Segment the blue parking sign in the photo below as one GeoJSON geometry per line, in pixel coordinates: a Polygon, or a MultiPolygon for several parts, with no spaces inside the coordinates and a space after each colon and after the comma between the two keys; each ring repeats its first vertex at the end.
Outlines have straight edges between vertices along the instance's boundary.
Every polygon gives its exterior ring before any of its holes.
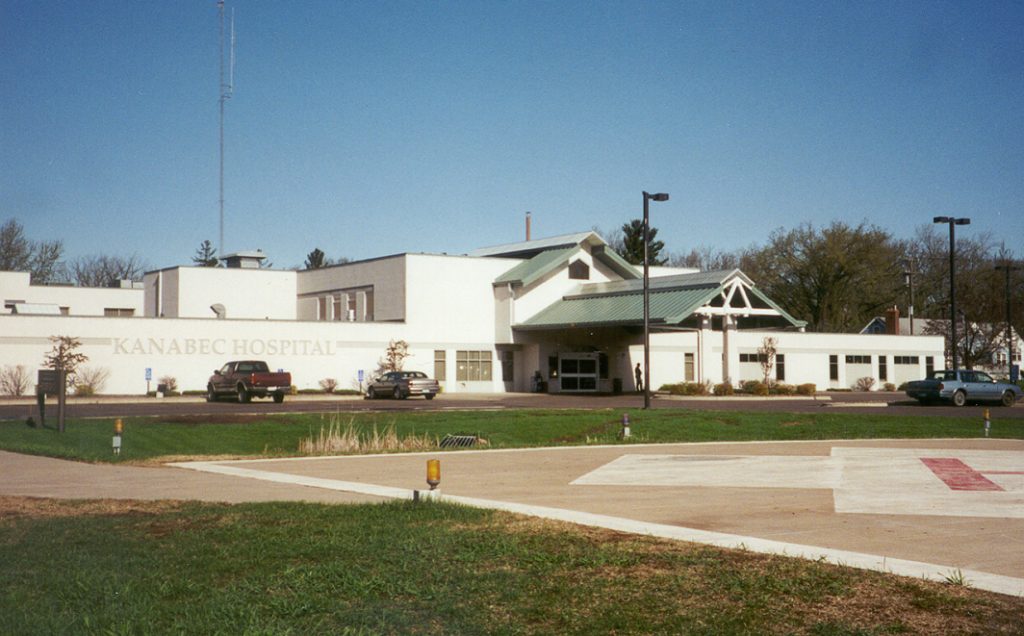
{"type": "Polygon", "coordinates": [[[152,379],[152,368],[147,367],[145,370],[145,380],[147,381],[151,381],[152,379]]]}

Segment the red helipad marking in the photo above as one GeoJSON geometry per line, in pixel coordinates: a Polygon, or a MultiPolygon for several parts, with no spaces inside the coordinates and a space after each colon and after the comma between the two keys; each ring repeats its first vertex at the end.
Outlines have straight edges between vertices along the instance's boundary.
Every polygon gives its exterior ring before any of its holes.
{"type": "Polygon", "coordinates": [[[919,458],[927,467],[952,490],[963,491],[1004,491],[1002,487],[988,479],[980,472],[975,470],[957,458],[919,458]]]}

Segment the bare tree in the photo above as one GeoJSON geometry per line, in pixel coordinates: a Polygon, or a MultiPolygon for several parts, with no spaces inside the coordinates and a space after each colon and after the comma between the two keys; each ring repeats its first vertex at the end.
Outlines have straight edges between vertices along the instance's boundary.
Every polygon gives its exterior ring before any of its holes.
{"type": "Polygon", "coordinates": [[[99,255],[95,256],[78,257],[69,264],[69,274],[73,283],[82,287],[106,287],[120,280],[140,280],[147,266],[135,255],[127,257],[99,255]]]}
{"type": "Polygon", "coordinates": [[[56,282],[60,277],[60,261],[63,251],[63,243],[59,240],[48,242],[36,242],[28,240],[24,235],[23,227],[14,219],[10,219],[0,226],[0,271],[30,271],[32,282],[38,284],[56,282]]]}
{"type": "Polygon", "coordinates": [[[385,352],[384,358],[380,359],[378,363],[378,375],[392,371],[401,371],[404,365],[404,361],[411,355],[408,351],[409,345],[405,340],[391,340],[385,352]]]}
{"type": "Polygon", "coordinates": [[[681,267],[696,268],[702,271],[710,271],[729,270],[738,268],[740,258],[738,253],[726,252],[703,245],[692,249],[689,253],[672,255],[669,259],[669,264],[674,267],[681,267]]]}
{"type": "Polygon", "coordinates": [[[0,394],[11,396],[23,396],[28,390],[31,379],[28,369],[23,365],[6,365],[0,372],[0,394]]]}
{"type": "Polygon", "coordinates": [[[50,340],[53,344],[53,348],[44,356],[44,364],[48,367],[57,371],[59,386],[59,401],[58,430],[63,433],[65,429],[64,418],[64,404],[68,382],[72,378],[75,371],[80,365],[88,361],[88,357],[77,350],[82,345],[77,338],[70,336],[51,336],[50,340]]]}
{"type": "Polygon", "coordinates": [[[771,374],[775,364],[777,356],[777,346],[778,342],[775,337],[767,336],[763,338],[762,344],[758,349],[758,360],[762,369],[763,377],[763,381],[765,385],[771,385],[771,374]]]}

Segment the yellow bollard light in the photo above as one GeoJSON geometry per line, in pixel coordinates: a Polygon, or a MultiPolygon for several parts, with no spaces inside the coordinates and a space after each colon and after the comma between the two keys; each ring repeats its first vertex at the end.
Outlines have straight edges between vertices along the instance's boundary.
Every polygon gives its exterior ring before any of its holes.
{"type": "Polygon", "coordinates": [[[123,421],[119,418],[115,420],[114,427],[114,434],[112,444],[114,454],[119,455],[121,450],[122,443],[123,421]]]}
{"type": "Polygon", "coordinates": [[[440,482],[441,478],[440,460],[435,459],[427,460],[427,482],[431,490],[436,489],[440,482]]]}

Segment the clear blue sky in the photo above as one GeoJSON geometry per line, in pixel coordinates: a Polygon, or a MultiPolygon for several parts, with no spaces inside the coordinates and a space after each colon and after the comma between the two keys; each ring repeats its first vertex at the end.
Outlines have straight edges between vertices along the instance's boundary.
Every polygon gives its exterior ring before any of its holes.
{"type": "MultiPolygon", "coordinates": [[[[667,191],[672,200],[652,205],[652,221],[671,252],[702,245],[728,250],[762,242],[772,228],[866,220],[905,238],[935,215],[970,216],[974,225],[959,231],[997,233],[1021,257],[1024,240],[1024,2],[980,2],[497,2],[295,2],[234,0],[237,45],[234,95],[226,106],[226,252],[262,248],[279,268],[300,265],[312,248],[355,259],[405,251],[463,253],[476,247],[522,240],[525,210],[533,211],[534,237],[618,226],[641,215],[641,191],[667,191]]],[[[188,263],[202,239],[218,243],[218,29],[216,1],[97,0],[89,3],[0,0],[0,221],[17,217],[31,239],[63,238],[67,256],[136,253],[154,267],[188,263]]]]}

